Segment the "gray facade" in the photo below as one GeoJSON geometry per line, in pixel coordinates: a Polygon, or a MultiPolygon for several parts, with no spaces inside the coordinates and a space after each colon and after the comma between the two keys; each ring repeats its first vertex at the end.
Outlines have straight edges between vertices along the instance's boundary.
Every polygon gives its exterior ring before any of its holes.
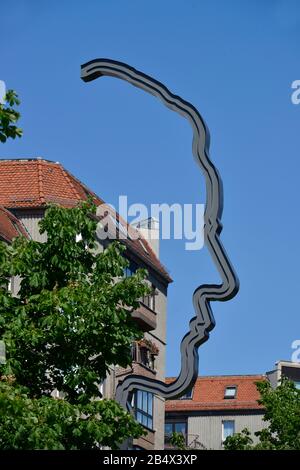
{"type": "Polygon", "coordinates": [[[194,443],[200,442],[206,449],[222,450],[223,448],[224,432],[223,431],[225,422],[230,421],[234,423],[234,432],[236,433],[240,432],[245,428],[249,429],[254,438],[253,437],[254,443],[257,439],[254,435],[255,431],[259,431],[266,425],[263,420],[263,412],[249,413],[250,412],[240,410],[236,413],[229,414],[225,414],[190,416],[187,418],[188,446],[194,447],[194,443]]]}

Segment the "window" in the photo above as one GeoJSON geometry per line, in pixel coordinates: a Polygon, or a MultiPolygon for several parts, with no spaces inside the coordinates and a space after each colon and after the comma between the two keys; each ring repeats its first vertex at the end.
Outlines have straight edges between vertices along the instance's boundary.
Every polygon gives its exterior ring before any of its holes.
{"type": "Polygon", "coordinates": [[[184,437],[186,442],[187,434],[187,423],[184,421],[174,421],[172,422],[166,422],[165,425],[165,443],[169,443],[171,437],[174,432],[179,433],[181,433],[184,437]]]}
{"type": "Polygon", "coordinates": [[[171,423],[165,423],[165,435],[170,436],[172,435],[173,431],[173,424],[171,423]]]}
{"type": "Polygon", "coordinates": [[[125,269],[124,267],[124,275],[127,279],[127,277],[131,277],[136,271],[138,267],[136,263],[131,262],[125,269]]]}
{"type": "Polygon", "coordinates": [[[227,437],[232,436],[234,435],[235,429],[235,422],[232,420],[226,420],[222,421],[222,442],[224,442],[227,437]]]}
{"type": "Polygon", "coordinates": [[[176,433],[180,433],[184,435],[186,435],[186,422],[178,422],[174,424],[174,430],[176,433]]]}
{"type": "Polygon", "coordinates": [[[234,399],[236,396],[237,387],[235,386],[229,386],[231,387],[226,387],[224,397],[226,399],[234,399]]]}
{"type": "Polygon", "coordinates": [[[191,388],[191,390],[187,392],[182,396],[179,398],[182,400],[192,399],[193,388],[192,390],[191,388]]]}
{"type": "Polygon", "coordinates": [[[149,392],[138,390],[135,395],[135,416],[138,422],[149,429],[153,429],[153,394],[149,392]]]}
{"type": "Polygon", "coordinates": [[[155,311],[156,305],[155,297],[158,295],[157,290],[156,290],[154,285],[152,285],[150,294],[146,295],[142,298],[142,303],[148,307],[152,310],[155,311]]]}

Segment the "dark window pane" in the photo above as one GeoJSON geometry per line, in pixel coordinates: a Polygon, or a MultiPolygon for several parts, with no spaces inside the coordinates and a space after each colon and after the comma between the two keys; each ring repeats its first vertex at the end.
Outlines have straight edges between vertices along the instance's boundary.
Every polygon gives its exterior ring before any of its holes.
{"type": "Polygon", "coordinates": [[[179,398],[183,400],[187,399],[191,399],[192,397],[192,390],[189,391],[184,395],[181,397],[179,398]]]}
{"type": "Polygon", "coordinates": [[[137,393],[137,408],[141,410],[142,408],[142,393],[143,392],[139,391],[137,393]]]}
{"type": "Polygon", "coordinates": [[[186,423],[182,422],[180,423],[175,423],[175,432],[182,433],[182,434],[186,434],[186,423]]]}
{"type": "Polygon", "coordinates": [[[223,422],[223,439],[225,440],[228,436],[232,436],[234,435],[234,431],[235,425],[234,421],[230,420],[226,420],[224,421],[223,422]]]}
{"type": "Polygon", "coordinates": [[[148,414],[151,416],[153,416],[153,397],[152,393],[149,393],[148,396],[148,414]]]}
{"type": "Polygon", "coordinates": [[[143,394],[143,404],[142,409],[146,414],[147,412],[147,392],[142,392],[143,394]]]}
{"type": "Polygon", "coordinates": [[[147,422],[148,420],[146,415],[142,415],[142,424],[145,426],[147,426],[147,422]]]}
{"type": "Polygon", "coordinates": [[[171,423],[165,423],[165,434],[172,434],[173,430],[173,427],[171,423]]]}
{"type": "Polygon", "coordinates": [[[136,393],[136,411],[135,409],[136,414],[136,418],[138,422],[151,429],[152,429],[153,425],[153,394],[145,391],[138,390],[136,393]]]}

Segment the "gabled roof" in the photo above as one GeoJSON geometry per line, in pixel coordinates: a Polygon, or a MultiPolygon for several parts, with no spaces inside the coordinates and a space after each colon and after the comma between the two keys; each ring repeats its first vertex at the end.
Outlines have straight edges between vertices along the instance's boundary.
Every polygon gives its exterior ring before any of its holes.
{"type": "Polygon", "coordinates": [[[0,240],[3,240],[9,243],[17,236],[22,235],[29,239],[28,234],[20,221],[11,213],[3,207],[0,206],[0,240]]]}
{"type": "MultiPolygon", "coordinates": [[[[201,411],[206,411],[247,410],[257,410],[261,409],[263,412],[263,407],[256,402],[260,397],[256,387],[256,382],[266,380],[264,375],[234,375],[232,376],[216,376],[198,377],[193,390],[192,398],[166,401],[166,413],[178,412],[201,411]],[[231,399],[225,398],[225,393],[226,387],[236,387],[236,393],[235,398],[231,399]]],[[[166,378],[167,383],[172,382],[175,378],[166,378]]]]}
{"type": "MultiPolygon", "coordinates": [[[[45,208],[51,203],[55,203],[67,207],[74,207],[81,201],[85,200],[91,195],[96,205],[101,205],[105,202],[69,172],[59,163],[46,160],[39,158],[31,159],[4,159],[0,160],[0,204],[9,210],[45,208]]],[[[123,240],[128,249],[134,253],[156,272],[160,274],[165,281],[172,282],[172,279],[165,268],[156,256],[149,244],[140,234],[139,239],[131,239],[123,240]]],[[[135,230],[133,227],[129,230],[135,230]]]]}

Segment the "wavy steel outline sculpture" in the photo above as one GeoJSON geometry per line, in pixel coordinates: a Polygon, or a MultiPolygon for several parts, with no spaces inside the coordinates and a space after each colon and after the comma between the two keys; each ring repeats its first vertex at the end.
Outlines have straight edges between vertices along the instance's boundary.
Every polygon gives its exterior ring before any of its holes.
{"type": "Polygon", "coordinates": [[[160,99],[166,106],[189,120],[193,130],[192,152],[205,177],[206,187],[206,203],[204,217],[204,239],[210,253],[222,280],[221,284],[203,284],[196,289],[193,294],[193,303],[196,316],[192,318],[189,324],[189,331],[183,338],[181,344],[181,371],[174,382],[167,384],[161,381],[133,374],[125,378],[117,386],[115,399],[124,407],[130,409],[129,399],[135,389],[145,390],[159,395],[167,399],[174,399],[180,397],[193,387],[198,375],[198,348],[209,338],[209,332],[216,326],[210,303],[214,301],[227,301],[235,296],[239,288],[239,282],[230,261],[220,240],[220,234],[222,229],[221,220],[223,208],[223,199],[222,182],[219,174],[209,157],[209,147],[210,139],[208,129],[202,117],[195,107],[178,96],[171,93],[162,83],[124,63],[108,59],[96,59],[81,65],[81,77],[83,81],[88,82],[103,76],[110,76],[124,80],[160,99]]]}

